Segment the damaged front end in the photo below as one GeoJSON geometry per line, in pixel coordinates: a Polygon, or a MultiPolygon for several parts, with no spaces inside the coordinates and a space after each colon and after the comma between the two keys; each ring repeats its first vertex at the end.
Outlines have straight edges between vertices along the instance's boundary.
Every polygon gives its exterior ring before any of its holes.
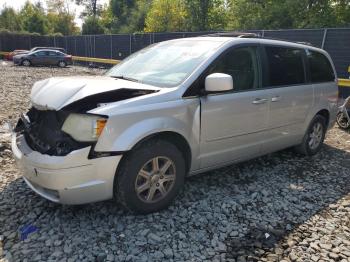
{"type": "MultiPolygon", "coordinates": [[[[22,134],[31,150],[52,156],[65,156],[74,151],[90,146],[93,148],[102,132],[108,118],[107,116],[94,115],[87,113],[88,111],[106,104],[128,99],[156,92],[156,90],[120,89],[104,92],[86,96],[69,104],[58,111],[45,108],[35,104],[26,114],[21,116],[14,130],[18,134],[22,134]]],[[[90,156],[95,158],[98,154],[92,150],[90,156]]]]}
{"type": "Polygon", "coordinates": [[[70,113],[63,111],[42,111],[32,107],[26,115],[23,114],[19,120],[14,130],[18,134],[23,134],[28,146],[33,150],[45,154],[53,156],[64,156],[75,150],[77,150],[88,146],[92,144],[91,142],[80,142],[75,140],[61,129],[63,125],[70,113]]]}

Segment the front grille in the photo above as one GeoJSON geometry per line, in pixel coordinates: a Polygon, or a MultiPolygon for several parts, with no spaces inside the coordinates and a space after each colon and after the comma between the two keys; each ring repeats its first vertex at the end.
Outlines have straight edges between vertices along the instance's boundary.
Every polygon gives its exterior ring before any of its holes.
{"type": "Polygon", "coordinates": [[[37,151],[43,154],[59,156],[64,156],[75,150],[89,146],[91,144],[76,141],[70,136],[61,130],[63,124],[69,113],[61,111],[49,111],[51,110],[44,111],[38,110],[33,107],[29,111],[26,116],[22,116],[17,124],[15,131],[23,133],[26,141],[33,151],[37,151]]]}

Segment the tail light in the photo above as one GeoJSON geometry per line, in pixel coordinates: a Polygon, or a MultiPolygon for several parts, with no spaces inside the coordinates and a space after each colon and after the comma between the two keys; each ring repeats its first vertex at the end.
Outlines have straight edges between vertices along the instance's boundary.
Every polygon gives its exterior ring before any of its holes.
{"type": "Polygon", "coordinates": [[[66,55],[65,58],[69,60],[72,60],[72,56],[70,55],[66,55]]]}

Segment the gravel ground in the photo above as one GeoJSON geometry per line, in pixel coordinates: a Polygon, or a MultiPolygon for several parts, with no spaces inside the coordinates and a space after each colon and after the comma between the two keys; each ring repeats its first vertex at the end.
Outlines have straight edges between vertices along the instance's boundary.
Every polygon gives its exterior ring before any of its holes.
{"type": "Polygon", "coordinates": [[[29,107],[28,94],[33,83],[37,80],[55,75],[98,74],[103,71],[76,67],[63,69],[14,67],[0,63],[1,76],[0,95],[1,106],[0,111],[0,261],[206,261],[335,261],[350,262],[350,134],[335,127],[328,134],[324,148],[317,156],[310,158],[301,157],[288,150],[276,153],[237,165],[221,169],[188,179],[183,191],[172,206],[167,210],[145,216],[136,216],[124,211],[112,201],[80,206],[63,206],[52,203],[36,195],[24,183],[12,157],[6,123],[17,118],[18,114],[29,107]],[[27,223],[35,226],[39,229],[22,242],[19,237],[18,230],[27,223]]]}

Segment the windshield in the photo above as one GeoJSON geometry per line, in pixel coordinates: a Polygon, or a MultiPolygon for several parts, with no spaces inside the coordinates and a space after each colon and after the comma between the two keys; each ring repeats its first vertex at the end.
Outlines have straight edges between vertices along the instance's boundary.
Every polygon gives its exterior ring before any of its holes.
{"type": "Polygon", "coordinates": [[[160,87],[174,87],[182,83],[193,71],[197,67],[208,57],[213,49],[215,49],[221,45],[223,41],[204,40],[192,41],[194,40],[182,40],[165,42],[150,46],[132,55],[119,64],[114,67],[106,73],[109,76],[129,80],[136,81],[160,87]]]}

